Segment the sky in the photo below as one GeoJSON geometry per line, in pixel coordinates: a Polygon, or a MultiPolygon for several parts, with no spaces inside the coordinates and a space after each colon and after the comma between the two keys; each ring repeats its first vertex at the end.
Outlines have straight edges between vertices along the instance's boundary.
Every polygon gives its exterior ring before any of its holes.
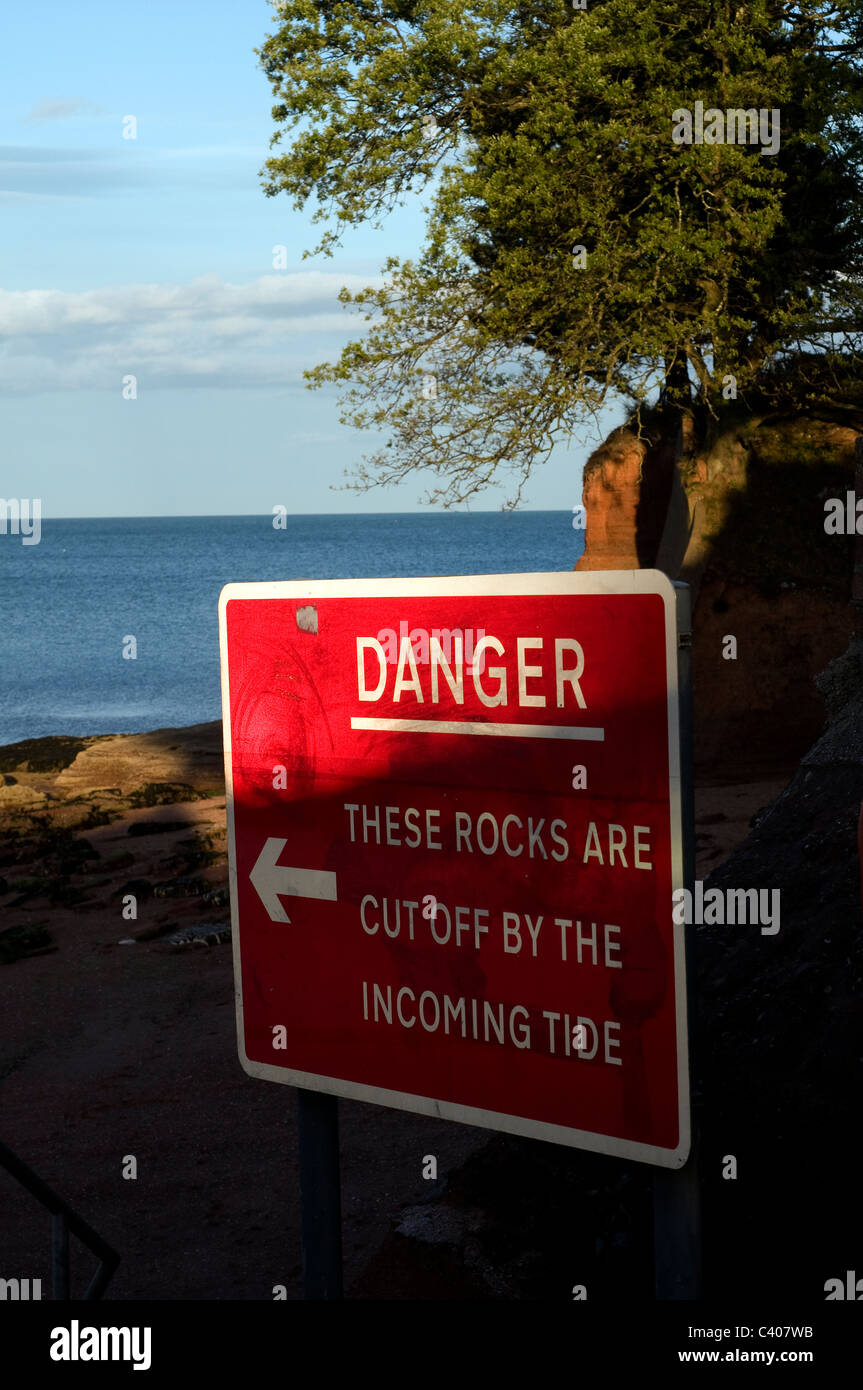
{"type": "MultiPolygon", "coordinates": [[[[362,319],[337,303],[338,290],[377,282],[386,256],[416,257],[423,242],[423,197],[392,213],[383,228],[352,227],[334,257],[301,258],[324,230],[285,195],[265,198],[260,174],[273,132],[272,92],[254,51],[277,24],[265,0],[150,0],[142,7],[117,6],[114,0],[44,0],[37,6],[7,6],[0,24],[0,391],[3,426],[0,497],[41,498],[43,517],[261,514],[283,505],[292,513],[415,511],[432,479],[427,474],[361,495],[343,490],[345,478],[381,437],[340,425],[338,389],[308,390],[302,370],[337,358],[342,343],[361,334],[362,319]],[[273,269],[275,246],[286,247],[286,268],[273,269]]],[[[601,434],[595,427],[560,445],[529,480],[525,507],[568,510],[581,501],[581,467],[601,434]]],[[[504,487],[487,489],[471,502],[472,509],[496,509],[510,495],[504,487]]],[[[602,419],[602,434],[621,418],[611,410],[602,419]]]]}

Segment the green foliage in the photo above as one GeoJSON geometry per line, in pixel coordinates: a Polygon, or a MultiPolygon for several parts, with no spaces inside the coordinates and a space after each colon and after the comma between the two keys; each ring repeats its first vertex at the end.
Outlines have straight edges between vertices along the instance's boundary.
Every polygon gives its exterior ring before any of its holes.
{"type": "Polygon", "coordinates": [[[25,876],[9,882],[9,891],[14,891],[20,893],[26,893],[31,895],[44,893],[51,887],[53,879],[42,876],[25,876]]]}
{"type": "Polygon", "coordinates": [[[316,199],[316,218],[330,224],[317,249],[331,255],[344,224],[381,220],[414,189],[430,189],[427,242],[417,262],[387,260],[381,284],[342,300],[362,309],[370,326],[364,338],[307,375],[312,386],[345,383],[343,422],[389,432],[389,442],[360,469],[354,487],[398,481],[416,468],[430,469],[439,480],[430,500],[452,502],[471,496],[505,467],[516,469],[515,503],[532,464],[615,392],[635,410],[660,388],[666,403],[716,414],[723,410],[722,377],[733,373],[739,391],[768,392],[776,366],[825,347],[846,364],[860,349],[861,153],[863,1],[591,0],[582,12],[559,0],[520,4],[507,0],[287,0],[276,7],[281,25],[261,48],[261,63],[276,92],[274,150],[265,167],[266,193],[289,192],[298,207],[316,199]],[[699,101],[708,107],[780,111],[781,146],[770,156],[756,144],[674,144],[672,114],[699,101]],[[423,398],[423,373],[435,376],[435,394],[423,398]],[[576,245],[586,247],[586,269],[572,264],[576,245]]]}
{"type": "Polygon", "coordinates": [[[43,954],[50,946],[52,939],[44,923],[35,923],[31,925],[8,928],[0,931],[0,964],[10,964],[34,954],[43,954]]]}
{"type": "Polygon", "coordinates": [[[128,805],[135,809],[147,808],[202,799],[202,794],[196,791],[190,784],[162,782],[150,782],[137,787],[128,795],[128,805]]]}
{"type": "Polygon", "coordinates": [[[110,824],[120,818],[121,812],[113,809],[109,810],[93,806],[79,824],[79,829],[91,829],[110,824]]]}
{"type": "Polygon", "coordinates": [[[59,736],[50,736],[42,738],[28,739],[0,748],[0,772],[12,772],[16,770],[36,772],[61,771],[70,765],[91,740],[59,736]]]}

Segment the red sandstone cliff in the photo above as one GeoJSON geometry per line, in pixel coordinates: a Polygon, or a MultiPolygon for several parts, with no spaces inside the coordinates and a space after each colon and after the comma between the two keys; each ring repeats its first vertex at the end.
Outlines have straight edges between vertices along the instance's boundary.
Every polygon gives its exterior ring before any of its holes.
{"type": "Polygon", "coordinates": [[[639,436],[629,426],[618,429],[587,459],[582,494],[586,515],[586,548],[576,570],[654,567],[692,584],[695,601],[693,646],[696,705],[696,760],[704,774],[720,760],[744,774],[799,758],[821,731],[825,711],[813,677],[846,648],[855,625],[850,604],[854,538],[824,533],[824,500],[854,486],[854,429],[823,421],[745,422],[701,452],[680,434],[675,446],[639,436]],[[737,659],[724,657],[728,635],[737,639],[737,659]]]}

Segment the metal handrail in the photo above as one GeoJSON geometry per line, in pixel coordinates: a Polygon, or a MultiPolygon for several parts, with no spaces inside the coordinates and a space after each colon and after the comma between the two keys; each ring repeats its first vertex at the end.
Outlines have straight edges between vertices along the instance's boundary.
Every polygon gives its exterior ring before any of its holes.
{"type": "Polygon", "coordinates": [[[99,1258],[100,1263],[84,1295],[84,1300],[97,1300],[101,1297],[120,1261],[120,1255],[16,1154],[0,1141],[0,1164],[51,1213],[52,1287],[52,1299],[60,1301],[69,1300],[70,1276],[69,1237],[70,1231],[99,1258]]]}

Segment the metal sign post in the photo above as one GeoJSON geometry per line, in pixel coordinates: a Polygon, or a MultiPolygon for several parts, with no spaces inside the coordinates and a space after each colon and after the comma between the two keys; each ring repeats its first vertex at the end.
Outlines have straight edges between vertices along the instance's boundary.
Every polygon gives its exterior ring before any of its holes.
{"type": "MultiPolygon", "coordinates": [[[[698,1166],[698,1129],[693,1123],[690,1155],[684,1167],[676,1172],[663,1169],[654,1170],[654,1237],[656,1298],[664,1300],[689,1300],[701,1297],[701,1205],[698,1166]]],[[[678,601],[678,680],[680,723],[682,838],[684,886],[693,894],[695,874],[691,596],[689,585],[674,583],[678,601]]],[[[679,928],[685,935],[690,1086],[695,1072],[693,1049],[696,983],[693,934],[696,926],[692,923],[679,928]]]]}
{"type": "Polygon", "coordinates": [[[297,1107],[301,1208],[301,1235],[304,1296],[307,1300],[337,1300],[342,1298],[341,1200],[338,1125],[338,1102],[335,1096],[299,1088],[297,1092],[297,1107]]]}

